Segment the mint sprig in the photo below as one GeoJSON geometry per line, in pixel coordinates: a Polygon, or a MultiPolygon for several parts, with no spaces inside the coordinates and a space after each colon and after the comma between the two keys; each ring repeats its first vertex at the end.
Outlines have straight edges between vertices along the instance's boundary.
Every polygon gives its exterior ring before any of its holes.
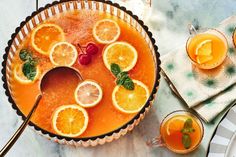
{"type": "Polygon", "coordinates": [[[112,72],[115,77],[116,75],[117,80],[116,78],[116,83],[117,85],[121,85],[125,88],[129,90],[134,90],[134,84],[131,78],[129,77],[128,72],[124,71],[122,71],[119,65],[114,63],[112,63],[110,67],[111,71],[112,72]]]}
{"type": "Polygon", "coordinates": [[[184,145],[185,149],[189,149],[191,146],[192,141],[190,135],[191,133],[195,132],[195,128],[194,130],[192,123],[193,125],[193,122],[191,118],[189,118],[185,121],[183,129],[181,130],[182,136],[182,144],[184,145]]]}
{"type": "Polygon", "coordinates": [[[183,129],[181,131],[183,134],[190,133],[194,132],[195,130],[192,125],[193,122],[192,119],[189,118],[185,121],[183,129]]]}
{"type": "Polygon", "coordinates": [[[37,58],[33,58],[32,52],[27,49],[22,49],[19,54],[19,57],[24,63],[22,67],[22,71],[26,78],[33,81],[37,73],[37,67],[36,69],[37,63],[37,58]]]}

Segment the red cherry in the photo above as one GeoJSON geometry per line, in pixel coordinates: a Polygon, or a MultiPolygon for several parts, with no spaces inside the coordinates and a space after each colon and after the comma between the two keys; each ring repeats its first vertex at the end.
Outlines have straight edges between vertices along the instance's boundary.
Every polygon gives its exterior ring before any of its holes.
{"type": "Polygon", "coordinates": [[[87,54],[79,54],[79,63],[82,65],[86,65],[90,63],[91,61],[91,55],[87,54]]]}
{"type": "Polygon", "coordinates": [[[97,45],[94,43],[91,42],[87,44],[86,49],[86,53],[92,55],[96,55],[94,54],[98,53],[99,50],[97,45]]]}

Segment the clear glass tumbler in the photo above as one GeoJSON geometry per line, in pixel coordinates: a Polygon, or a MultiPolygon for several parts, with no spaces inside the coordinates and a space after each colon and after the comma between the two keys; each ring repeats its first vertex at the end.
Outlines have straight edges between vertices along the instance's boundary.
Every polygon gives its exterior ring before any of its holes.
{"type": "Polygon", "coordinates": [[[172,151],[173,152],[180,154],[186,154],[195,150],[200,144],[202,140],[204,133],[204,129],[203,125],[201,121],[198,117],[194,115],[190,112],[182,110],[178,110],[180,111],[175,111],[169,114],[165,117],[161,123],[160,128],[160,135],[147,142],[147,145],[153,147],[165,147],[172,151]]]}

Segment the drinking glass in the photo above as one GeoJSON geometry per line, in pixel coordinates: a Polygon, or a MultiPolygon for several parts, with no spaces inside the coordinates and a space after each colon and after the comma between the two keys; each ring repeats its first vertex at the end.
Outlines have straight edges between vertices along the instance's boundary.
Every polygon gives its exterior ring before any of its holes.
{"type": "Polygon", "coordinates": [[[186,154],[195,150],[200,144],[202,140],[204,133],[204,129],[203,125],[201,121],[198,117],[194,115],[190,112],[182,110],[178,110],[180,111],[175,111],[169,114],[165,117],[161,123],[160,128],[160,135],[156,137],[151,140],[147,141],[147,145],[153,147],[165,147],[169,149],[171,151],[180,154],[186,154]],[[179,124],[171,122],[172,121],[184,120],[185,121],[190,118],[191,118],[193,123],[192,123],[195,130],[191,135],[192,145],[187,149],[184,148],[182,142],[181,144],[182,140],[184,140],[177,136],[182,136],[183,139],[183,136],[182,129],[181,130],[177,130],[177,128],[183,128],[184,127],[179,125],[182,124],[183,126],[183,123],[179,123],[179,124]],[[166,130],[171,128],[167,126],[172,125],[172,128],[176,129],[176,131],[172,131],[172,135],[168,134],[168,130],[166,130]]]}
{"type": "Polygon", "coordinates": [[[217,67],[222,64],[227,56],[228,47],[228,43],[226,38],[224,34],[218,30],[217,29],[209,28],[202,29],[198,30],[195,29],[193,25],[189,25],[189,28],[190,36],[187,41],[186,44],[186,50],[191,62],[199,68],[204,69],[212,69],[217,67]],[[201,63],[201,64],[197,61],[195,52],[196,52],[198,47],[202,42],[209,40],[207,41],[211,40],[212,42],[212,53],[213,59],[208,62],[204,63],[201,63]],[[200,43],[198,39],[199,39],[201,38],[203,39],[200,43]],[[191,48],[191,47],[196,49],[195,50],[194,52],[191,48]]]}

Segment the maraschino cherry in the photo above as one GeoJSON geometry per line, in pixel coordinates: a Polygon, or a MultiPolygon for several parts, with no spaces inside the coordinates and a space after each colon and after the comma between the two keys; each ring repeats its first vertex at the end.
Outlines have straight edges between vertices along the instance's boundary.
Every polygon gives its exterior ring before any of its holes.
{"type": "Polygon", "coordinates": [[[92,55],[94,55],[99,52],[97,51],[99,50],[96,44],[91,42],[87,44],[86,49],[86,53],[92,55]]]}
{"type": "Polygon", "coordinates": [[[79,63],[83,65],[86,65],[90,63],[91,61],[91,57],[92,59],[91,55],[87,54],[79,54],[79,63]]]}
{"type": "Polygon", "coordinates": [[[78,43],[77,45],[81,51],[81,54],[79,54],[79,62],[81,65],[85,65],[89,64],[92,60],[92,55],[94,55],[98,53],[99,49],[97,45],[94,43],[90,42],[85,46],[87,47],[83,47],[78,43]],[[85,51],[82,49],[85,48],[85,51]]]}

